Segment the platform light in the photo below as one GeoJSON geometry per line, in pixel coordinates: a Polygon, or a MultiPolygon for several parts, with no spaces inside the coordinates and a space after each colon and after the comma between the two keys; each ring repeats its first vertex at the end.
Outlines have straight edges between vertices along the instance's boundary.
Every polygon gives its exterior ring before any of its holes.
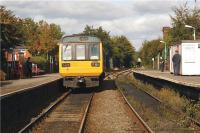
{"type": "Polygon", "coordinates": [[[185,25],[186,28],[192,28],[193,30],[193,34],[194,40],[196,40],[195,29],[195,27],[189,25],[185,25]]]}
{"type": "Polygon", "coordinates": [[[161,40],[161,41],[159,42],[164,43],[165,47],[165,52],[164,50],[165,55],[164,58],[166,61],[166,51],[167,53],[166,48],[166,42],[161,40]]]}
{"type": "Polygon", "coordinates": [[[56,44],[59,46],[63,44],[60,42],[56,44]]]}
{"type": "Polygon", "coordinates": [[[165,47],[164,54],[164,68],[165,70],[165,66],[166,56],[167,51],[166,48],[166,42],[161,40],[161,41],[159,42],[164,43],[165,47]]]}

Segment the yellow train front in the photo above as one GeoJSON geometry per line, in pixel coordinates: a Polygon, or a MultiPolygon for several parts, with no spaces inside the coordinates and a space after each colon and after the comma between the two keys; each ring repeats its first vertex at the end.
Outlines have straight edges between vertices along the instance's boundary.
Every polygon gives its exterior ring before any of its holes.
{"type": "Polygon", "coordinates": [[[71,35],[73,36],[64,36],[61,40],[60,44],[59,45],[59,72],[63,77],[63,85],[66,87],[74,88],[81,87],[94,87],[99,86],[104,77],[103,60],[103,49],[102,44],[99,38],[91,36],[90,36],[71,35]]]}

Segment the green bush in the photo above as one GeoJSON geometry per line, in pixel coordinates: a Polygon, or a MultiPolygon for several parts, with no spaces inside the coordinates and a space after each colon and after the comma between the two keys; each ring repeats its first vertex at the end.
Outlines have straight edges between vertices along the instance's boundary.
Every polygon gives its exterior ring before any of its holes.
{"type": "Polygon", "coordinates": [[[47,62],[48,62],[46,58],[42,56],[33,56],[31,59],[32,62],[38,65],[39,68],[46,71],[47,67],[47,62]]]}

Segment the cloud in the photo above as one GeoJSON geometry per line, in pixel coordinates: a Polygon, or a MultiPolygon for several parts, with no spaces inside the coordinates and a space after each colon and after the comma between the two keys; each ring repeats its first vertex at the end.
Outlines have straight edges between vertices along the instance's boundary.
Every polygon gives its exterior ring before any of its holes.
{"type": "MultiPolygon", "coordinates": [[[[41,1],[37,0],[25,0],[13,1],[5,0],[1,2],[1,3],[11,10],[18,16],[24,18],[30,17],[37,21],[42,19],[47,21],[50,23],[55,23],[60,25],[62,29],[66,34],[70,34],[79,33],[83,31],[85,25],[92,25],[95,27],[101,26],[105,29],[109,31],[111,35],[123,35],[127,36],[137,50],[141,47],[143,41],[145,40],[154,39],[162,36],[162,30],[161,32],[163,26],[170,26],[170,19],[169,14],[173,14],[172,7],[184,4],[186,0],[151,0],[129,1],[116,0],[110,1],[102,0],[94,1],[86,0],[88,1],[80,0],[76,0],[72,1],[66,0],[54,0],[50,1],[46,0],[41,1]]],[[[188,1],[188,3],[191,7],[195,5],[194,1],[188,1]]],[[[197,0],[196,6],[199,8],[200,4],[199,0],[197,0]]]]}
{"type": "Polygon", "coordinates": [[[12,8],[13,7],[15,8],[15,12],[21,16],[31,17],[39,14],[44,16],[48,18],[65,18],[65,17],[77,19],[90,20],[110,20],[115,19],[129,15],[131,14],[131,9],[127,8],[124,8],[120,9],[120,4],[116,3],[97,1],[85,1],[87,2],[79,1],[73,1],[75,2],[69,1],[30,1],[22,3],[23,2],[19,2],[19,4],[14,4],[13,1],[4,2],[7,6],[12,8]]]}
{"type": "Polygon", "coordinates": [[[138,2],[134,2],[133,6],[133,10],[137,12],[137,13],[141,15],[152,14],[165,14],[171,10],[169,9],[175,5],[173,4],[177,2],[174,0],[163,0],[165,1],[161,0],[160,1],[156,0],[148,0],[144,1],[145,0],[138,2]]]}

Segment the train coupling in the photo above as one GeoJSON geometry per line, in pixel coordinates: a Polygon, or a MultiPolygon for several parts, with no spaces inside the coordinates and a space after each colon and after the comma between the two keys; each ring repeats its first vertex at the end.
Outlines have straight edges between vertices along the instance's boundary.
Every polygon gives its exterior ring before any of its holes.
{"type": "Polygon", "coordinates": [[[85,78],[83,77],[79,77],[78,79],[78,83],[85,83],[85,78]]]}
{"type": "Polygon", "coordinates": [[[63,86],[68,87],[74,88],[85,87],[94,87],[99,86],[99,77],[85,77],[81,76],[77,77],[70,76],[72,77],[67,77],[63,78],[63,86]]]}

